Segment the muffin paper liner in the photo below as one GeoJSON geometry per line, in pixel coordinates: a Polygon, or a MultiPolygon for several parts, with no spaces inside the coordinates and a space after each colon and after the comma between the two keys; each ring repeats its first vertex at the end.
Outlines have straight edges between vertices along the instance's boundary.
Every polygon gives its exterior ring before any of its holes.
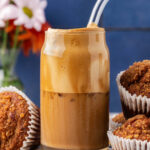
{"type": "Polygon", "coordinates": [[[113,131],[108,131],[107,134],[110,142],[113,149],[114,150],[150,150],[150,142],[146,141],[147,140],[143,141],[134,139],[127,139],[120,137],[117,136],[113,134],[113,131]]]}
{"type": "Polygon", "coordinates": [[[15,92],[20,95],[27,101],[29,113],[30,115],[30,119],[27,133],[28,135],[27,137],[26,135],[24,142],[23,140],[22,148],[21,146],[20,150],[27,150],[31,148],[31,147],[40,143],[40,115],[39,108],[26,96],[23,92],[12,86],[8,86],[10,87],[4,87],[0,88],[0,93],[5,92],[15,92]]]}
{"type": "Polygon", "coordinates": [[[122,106],[125,118],[127,119],[134,116],[138,114],[144,114],[149,117],[150,117],[150,98],[148,98],[145,96],[140,96],[142,95],[137,96],[136,94],[131,95],[121,84],[120,81],[120,79],[122,75],[125,71],[120,72],[117,76],[116,80],[118,87],[118,88],[120,95],[122,106]]]}
{"type": "Polygon", "coordinates": [[[111,117],[110,115],[109,124],[109,130],[112,130],[117,128],[122,125],[122,123],[118,123],[113,121],[112,119],[117,115],[118,115],[117,112],[115,115],[114,113],[111,117]]]}

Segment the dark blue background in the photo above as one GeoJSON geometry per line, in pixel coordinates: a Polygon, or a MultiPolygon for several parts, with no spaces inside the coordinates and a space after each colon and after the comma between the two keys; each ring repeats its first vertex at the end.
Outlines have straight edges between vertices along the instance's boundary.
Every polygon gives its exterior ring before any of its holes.
{"type": "MultiPolygon", "coordinates": [[[[111,71],[111,83],[110,106],[110,111],[116,112],[121,110],[120,100],[115,79],[117,74],[122,70],[126,69],[130,65],[134,62],[137,61],[150,58],[150,0],[145,0],[110,0],[110,1],[104,11],[102,22],[102,26],[109,30],[106,34],[106,38],[108,46],[110,51],[111,71]]],[[[51,23],[52,27],[57,28],[68,28],[85,27],[88,21],[88,19],[95,1],[96,0],[48,0],[48,6],[46,10],[46,14],[47,20],[51,23]]],[[[30,57],[25,58],[21,52],[16,67],[16,71],[18,75],[24,83],[25,91],[30,98],[39,106],[40,104],[40,89],[39,91],[40,83],[40,56],[31,54],[30,57]]]]}

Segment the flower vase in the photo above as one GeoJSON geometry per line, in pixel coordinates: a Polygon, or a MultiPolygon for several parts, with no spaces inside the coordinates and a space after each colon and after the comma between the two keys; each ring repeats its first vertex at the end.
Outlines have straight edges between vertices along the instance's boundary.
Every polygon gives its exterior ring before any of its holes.
{"type": "Polygon", "coordinates": [[[2,71],[1,69],[0,81],[1,85],[0,86],[4,86],[3,87],[12,85],[13,86],[17,87],[18,89],[23,90],[23,85],[21,81],[17,76],[15,73],[15,69],[14,71],[16,65],[17,57],[18,59],[19,50],[9,49],[0,49],[0,57],[1,67],[2,71]]]}

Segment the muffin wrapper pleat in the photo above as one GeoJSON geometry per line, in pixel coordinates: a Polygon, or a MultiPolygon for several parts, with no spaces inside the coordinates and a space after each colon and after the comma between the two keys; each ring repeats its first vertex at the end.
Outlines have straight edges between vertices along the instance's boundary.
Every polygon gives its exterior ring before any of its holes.
{"type": "Polygon", "coordinates": [[[144,141],[133,139],[127,139],[120,137],[119,137],[115,135],[114,135],[112,131],[108,131],[107,134],[110,142],[113,149],[114,150],[150,150],[150,142],[146,141],[144,141]]]}
{"type": "Polygon", "coordinates": [[[15,92],[22,96],[27,102],[28,106],[29,113],[30,115],[30,119],[27,133],[28,135],[27,137],[26,135],[24,142],[23,140],[22,148],[21,146],[20,150],[29,150],[32,146],[37,145],[40,143],[40,112],[38,107],[26,96],[23,92],[12,86],[8,86],[10,87],[4,87],[0,88],[0,93],[5,92],[15,92]]]}
{"type": "Polygon", "coordinates": [[[121,123],[114,122],[112,119],[118,114],[115,114],[111,116],[109,120],[109,130],[113,130],[117,128],[123,124],[121,123]]]}
{"type": "Polygon", "coordinates": [[[136,94],[132,95],[121,85],[120,80],[121,77],[124,72],[123,70],[122,72],[120,72],[117,76],[116,80],[118,87],[118,88],[120,95],[122,106],[125,118],[127,119],[134,116],[138,114],[144,114],[149,117],[150,115],[150,98],[148,98],[145,96],[140,96],[142,95],[137,96],[136,94]]]}

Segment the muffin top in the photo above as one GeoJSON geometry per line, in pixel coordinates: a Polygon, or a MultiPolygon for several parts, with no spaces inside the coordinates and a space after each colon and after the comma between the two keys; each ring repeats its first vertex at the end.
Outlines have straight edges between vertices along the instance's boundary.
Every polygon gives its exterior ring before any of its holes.
{"type": "Polygon", "coordinates": [[[116,116],[112,118],[112,122],[113,121],[117,123],[124,123],[125,122],[125,118],[123,114],[124,113],[120,113],[116,115],[116,116]]]}
{"type": "Polygon", "coordinates": [[[18,94],[14,92],[4,92],[0,93],[0,149],[3,150],[19,150],[22,145],[24,140],[27,135],[29,118],[30,115],[28,109],[28,105],[26,101],[23,97],[18,94]]]}
{"type": "Polygon", "coordinates": [[[138,95],[147,96],[149,99],[150,97],[150,60],[145,60],[141,62],[136,62],[125,71],[122,75],[120,79],[120,82],[122,86],[126,88],[126,90],[128,90],[132,95],[134,94],[138,95]]]}
{"type": "Polygon", "coordinates": [[[145,140],[150,141],[150,118],[148,118],[144,115],[137,115],[132,118],[128,119],[123,125],[117,128],[117,129],[113,131],[114,135],[128,139],[135,139],[144,141],[145,140]]]}

